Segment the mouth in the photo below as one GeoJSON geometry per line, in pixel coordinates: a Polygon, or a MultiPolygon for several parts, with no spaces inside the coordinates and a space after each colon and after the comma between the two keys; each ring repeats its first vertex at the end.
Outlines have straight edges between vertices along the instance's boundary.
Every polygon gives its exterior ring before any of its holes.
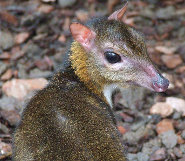
{"type": "Polygon", "coordinates": [[[164,92],[168,89],[169,83],[169,81],[165,78],[163,76],[159,75],[157,80],[154,80],[152,84],[152,88],[157,92],[164,92]]]}

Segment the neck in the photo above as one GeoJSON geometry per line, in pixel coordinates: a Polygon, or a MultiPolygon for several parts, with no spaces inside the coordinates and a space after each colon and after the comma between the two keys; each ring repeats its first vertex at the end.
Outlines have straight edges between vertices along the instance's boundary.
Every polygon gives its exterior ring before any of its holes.
{"type": "Polygon", "coordinates": [[[88,56],[86,52],[81,45],[77,42],[73,42],[71,48],[71,53],[70,57],[71,65],[74,70],[76,75],[79,77],[80,81],[84,83],[92,92],[96,94],[105,101],[107,101],[106,100],[103,93],[104,87],[104,86],[106,83],[105,79],[103,78],[93,65],[93,63],[91,62],[89,62],[88,56]]]}

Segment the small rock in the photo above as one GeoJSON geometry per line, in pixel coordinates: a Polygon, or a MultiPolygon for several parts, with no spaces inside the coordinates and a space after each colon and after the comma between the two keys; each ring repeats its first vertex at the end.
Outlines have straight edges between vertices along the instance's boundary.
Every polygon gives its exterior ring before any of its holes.
{"type": "Polygon", "coordinates": [[[153,62],[158,65],[163,65],[161,58],[161,53],[155,51],[152,47],[152,50],[151,47],[149,48],[148,49],[148,53],[153,62]]]}
{"type": "Polygon", "coordinates": [[[29,33],[27,32],[23,32],[18,34],[15,36],[15,42],[16,44],[20,44],[24,42],[28,39],[29,35],[29,33]]]}
{"type": "Polygon", "coordinates": [[[160,19],[171,19],[173,15],[174,17],[175,13],[175,9],[174,6],[171,5],[165,8],[160,8],[154,13],[156,13],[156,17],[160,19]]]}
{"type": "Polygon", "coordinates": [[[1,54],[0,52],[0,59],[4,60],[12,58],[11,57],[9,52],[4,52],[1,54]]]}
{"type": "Polygon", "coordinates": [[[64,36],[63,34],[59,36],[58,41],[59,41],[63,43],[67,42],[66,41],[66,39],[65,34],[64,36]]]}
{"type": "MultiPolygon", "coordinates": [[[[155,29],[153,27],[149,26],[143,26],[141,31],[146,35],[149,36],[155,35],[156,33],[155,29]]],[[[148,46],[147,50],[149,54],[150,53],[154,55],[156,52],[153,47],[149,46],[148,46]]],[[[160,53],[160,55],[161,55],[161,54],[160,53]]]]}
{"type": "Polygon", "coordinates": [[[17,124],[20,120],[20,115],[14,110],[8,111],[2,110],[4,111],[0,111],[0,115],[7,121],[8,121],[11,126],[13,126],[17,125],[17,124]]]}
{"type": "Polygon", "coordinates": [[[161,145],[161,140],[159,138],[155,138],[150,140],[148,140],[150,141],[143,144],[142,152],[147,153],[149,156],[153,154],[156,150],[160,149],[161,145]]]}
{"type": "Polygon", "coordinates": [[[173,150],[174,154],[179,158],[183,157],[182,156],[182,152],[179,148],[175,147],[173,150]]]}
{"type": "MultiPolygon", "coordinates": [[[[38,41],[42,39],[46,38],[47,34],[48,33],[42,33],[42,30],[40,34],[39,32],[41,31],[36,30],[38,31],[37,36],[36,34],[33,38],[34,41],[38,41]]],[[[47,32],[47,31],[46,30],[46,32],[47,32]]]]}
{"type": "Polygon", "coordinates": [[[155,49],[160,52],[166,54],[170,55],[174,54],[174,52],[178,49],[176,47],[172,47],[160,46],[156,46],[155,49]]]}
{"type": "Polygon", "coordinates": [[[174,153],[173,149],[169,148],[168,150],[167,148],[167,153],[168,157],[171,157],[169,158],[173,160],[173,161],[177,159],[174,153]]]}
{"type": "Polygon", "coordinates": [[[178,140],[177,139],[178,144],[184,144],[185,142],[185,140],[180,136],[182,135],[177,134],[178,140]]]}
{"type": "Polygon", "coordinates": [[[66,17],[64,21],[63,29],[66,33],[69,29],[69,28],[71,21],[69,17],[66,17]]]}
{"type": "Polygon", "coordinates": [[[181,118],[182,114],[182,112],[177,112],[176,110],[173,114],[172,118],[176,120],[181,118]]]}
{"type": "Polygon", "coordinates": [[[185,115],[185,100],[180,98],[172,97],[167,97],[166,100],[167,105],[168,104],[174,109],[179,112],[182,112],[184,117],[185,115]]]}
{"type": "Polygon", "coordinates": [[[153,11],[149,8],[145,7],[141,12],[141,15],[144,17],[150,18],[150,19],[154,17],[155,13],[154,11],[153,11]]]}
{"type": "Polygon", "coordinates": [[[11,60],[15,61],[16,60],[17,60],[22,57],[23,57],[25,53],[24,54],[23,50],[21,50],[20,46],[15,46],[17,47],[13,47],[11,51],[11,60]]]}
{"type": "Polygon", "coordinates": [[[136,136],[135,132],[129,131],[123,135],[123,140],[125,140],[129,142],[130,143],[135,143],[140,139],[136,136]]]}
{"type": "Polygon", "coordinates": [[[146,122],[147,121],[143,119],[139,121],[134,123],[131,127],[131,130],[135,131],[145,126],[146,122]]]}
{"type": "Polygon", "coordinates": [[[185,65],[183,66],[178,67],[175,71],[178,73],[182,73],[185,72],[185,65]]]}
{"type": "Polygon", "coordinates": [[[20,105],[20,102],[16,99],[12,97],[5,97],[4,95],[4,97],[0,99],[0,109],[8,111],[15,110],[17,108],[18,109],[20,105]]]}
{"type": "Polygon", "coordinates": [[[0,123],[0,128],[1,134],[3,132],[5,134],[9,134],[9,130],[4,124],[0,123]]]}
{"type": "Polygon", "coordinates": [[[160,122],[161,120],[161,116],[157,114],[153,114],[152,116],[151,123],[156,124],[160,122]]]}
{"type": "Polygon", "coordinates": [[[49,32],[49,27],[46,25],[41,25],[39,26],[38,26],[36,30],[36,34],[33,38],[33,39],[38,41],[39,40],[43,39],[47,37],[49,32]]]}
{"type": "Polygon", "coordinates": [[[140,152],[138,154],[137,152],[137,157],[138,161],[148,161],[149,160],[149,156],[147,154],[140,152]]]}
{"type": "Polygon", "coordinates": [[[53,62],[49,57],[45,56],[44,58],[40,60],[36,60],[35,63],[36,66],[41,70],[51,70],[53,67],[53,62]]]}
{"type": "MultiPolygon", "coordinates": [[[[36,14],[32,13],[34,14],[28,14],[24,15],[24,18],[23,16],[20,22],[21,26],[27,26],[32,25],[36,23],[37,22],[34,22],[38,20],[38,16],[37,18],[36,14]]],[[[36,4],[33,8],[37,9],[35,8],[37,8],[36,4]]]]}
{"type": "Polygon", "coordinates": [[[131,146],[127,147],[127,148],[126,152],[127,151],[130,153],[137,153],[138,151],[138,146],[140,145],[133,144],[136,146],[131,146]]]}
{"type": "Polygon", "coordinates": [[[14,39],[11,33],[3,31],[0,30],[0,48],[4,49],[5,50],[9,49],[10,48],[14,45],[14,39]]]}
{"type": "Polygon", "coordinates": [[[157,161],[160,160],[158,161],[165,160],[166,156],[166,152],[165,148],[161,148],[157,150],[151,155],[149,160],[152,161],[157,161]]]}
{"type": "Polygon", "coordinates": [[[27,80],[21,79],[14,79],[3,84],[3,85],[2,89],[4,93],[8,96],[11,96],[16,98],[20,100],[21,100],[30,92],[34,90],[39,90],[44,88],[47,84],[48,83],[46,79],[42,78],[37,78],[39,79],[31,79],[27,80]]]}
{"type": "Polygon", "coordinates": [[[0,62],[0,75],[1,75],[7,70],[8,66],[7,64],[0,62]]]}
{"type": "Polygon", "coordinates": [[[79,21],[84,22],[86,22],[88,20],[89,16],[87,11],[81,10],[77,10],[75,13],[75,14],[79,21]]]}
{"type": "Polygon", "coordinates": [[[174,129],[172,121],[168,119],[164,119],[158,123],[156,127],[156,132],[157,130],[158,135],[171,130],[174,131],[174,129]]]}
{"type": "Polygon", "coordinates": [[[126,132],[123,136],[123,139],[126,140],[131,143],[135,143],[144,138],[149,138],[147,137],[153,136],[153,132],[151,128],[149,127],[142,127],[144,126],[140,127],[137,131],[130,131],[126,132]]]}
{"type": "MultiPolygon", "coordinates": [[[[175,86],[180,89],[181,89],[182,95],[185,96],[185,77],[183,78],[181,79],[183,80],[181,80],[177,78],[175,82],[175,86]]],[[[179,90],[178,94],[180,92],[179,90]]],[[[184,74],[184,76],[185,76],[185,75],[184,74]]],[[[178,90],[178,89],[177,88],[177,90],[178,90]]],[[[185,99],[184,98],[184,100],[185,100],[185,99]]]]}
{"type": "Polygon", "coordinates": [[[58,0],[58,2],[60,6],[61,7],[66,8],[64,7],[69,7],[73,6],[76,2],[76,0],[58,0]]]}
{"type": "Polygon", "coordinates": [[[47,14],[53,11],[54,9],[54,7],[50,5],[41,5],[38,9],[39,12],[47,14]]]}
{"type": "Polygon", "coordinates": [[[26,71],[26,65],[21,64],[17,64],[18,70],[18,78],[23,79],[27,79],[28,77],[28,73],[26,71]]]}
{"type": "Polygon", "coordinates": [[[0,152],[0,156],[6,154],[7,153],[12,154],[12,149],[11,144],[3,143],[5,142],[0,141],[0,150],[1,148],[0,152]]]}
{"type": "Polygon", "coordinates": [[[26,44],[23,48],[23,53],[24,51],[25,55],[26,53],[28,58],[32,58],[36,56],[40,55],[40,54],[42,51],[42,49],[37,45],[33,43],[30,43],[26,44]]]}
{"type": "Polygon", "coordinates": [[[183,130],[181,135],[184,140],[185,138],[185,130],[183,130]]]}
{"type": "Polygon", "coordinates": [[[178,130],[185,130],[185,121],[180,121],[179,119],[179,121],[175,123],[175,128],[178,130]]]}
{"type": "Polygon", "coordinates": [[[125,113],[121,113],[120,115],[122,118],[124,122],[133,122],[134,119],[130,116],[125,113]]]}
{"type": "Polygon", "coordinates": [[[32,70],[31,69],[29,76],[29,78],[32,78],[30,79],[35,78],[42,78],[40,77],[46,78],[50,77],[52,73],[51,71],[42,71],[37,68],[36,68],[32,70]]]}
{"type": "Polygon", "coordinates": [[[10,69],[9,69],[1,76],[1,80],[4,81],[9,80],[13,75],[13,71],[10,69]]]}
{"type": "Polygon", "coordinates": [[[173,112],[173,108],[168,104],[164,102],[158,102],[152,106],[150,110],[150,113],[153,114],[159,114],[163,117],[165,117],[170,116],[173,112]]]}
{"type": "Polygon", "coordinates": [[[169,149],[175,147],[175,146],[177,143],[177,135],[173,132],[175,131],[170,130],[170,131],[165,132],[160,135],[160,137],[162,140],[162,142],[166,147],[167,148],[169,149]]]}
{"type": "Polygon", "coordinates": [[[128,161],[137,161],[137,154],[129,153],[127,155],[128,161]]]}
{"type": "Polygon", "coordinates": [[[181,57],[178,55],[162,55],[162,57],[161,58],[164,63],[168,68],[172,69],[176,67],[182,63],[183,62],[181,57]]]}
{"type": "Polygon", "coordinates": [[[118,126],[118,129],[123,136],[125,134],[127,130],[122,126],[118,126]]]}

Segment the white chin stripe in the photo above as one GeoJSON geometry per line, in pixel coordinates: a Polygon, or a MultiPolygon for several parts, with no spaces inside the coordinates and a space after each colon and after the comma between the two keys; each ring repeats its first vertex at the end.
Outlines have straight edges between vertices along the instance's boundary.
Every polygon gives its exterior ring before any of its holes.
{"type": "Polygon", "coordinates": [[[117,88],[118,90],[118,85],[116,84],[108,84],[110,85],[105,85],[104,88],[103,92],[104,96],[106,99],[108,103],[112,108],[113,106],[112,98],[112,94],[117,88]]]}

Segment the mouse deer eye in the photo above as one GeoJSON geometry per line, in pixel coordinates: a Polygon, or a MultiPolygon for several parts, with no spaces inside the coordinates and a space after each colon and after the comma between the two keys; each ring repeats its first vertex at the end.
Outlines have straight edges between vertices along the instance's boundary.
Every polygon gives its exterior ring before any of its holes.
{"type": "Polygon", "coordinates": [[[106,59],[110,64],[114,64],[120,62],[121,61],[121,57],[117,54],[111,51],[106,51],[104,54],[106,59]]]}

